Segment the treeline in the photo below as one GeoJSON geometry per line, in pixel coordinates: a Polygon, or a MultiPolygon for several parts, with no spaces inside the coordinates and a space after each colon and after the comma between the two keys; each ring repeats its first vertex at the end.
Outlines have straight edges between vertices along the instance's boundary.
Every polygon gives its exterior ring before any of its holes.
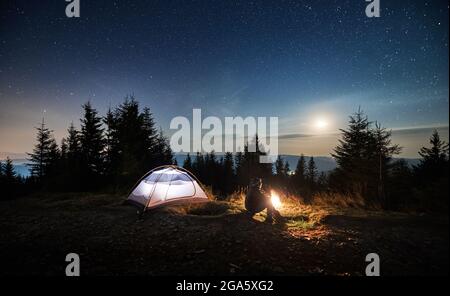
{"type": "Polygon", "coordinates": [[[130,187],[134,182],[150,169],[163,164],[173,164],[173,155],[167,139],[160,130],[156,128],[153,116],[149,108],[140,109],[139,103],[132,97],[128,97],[117,107],[109,110],[105,116],[100,116],[95,108],[88,102],[82,106],[84,115],[80,120],[80,130],[76,129],[73,123],[69,126],[66,136],[58,146],[51,129],[47,128],[44,119],[37,129],[36,145],[29,156],[31,175],[30,179],[40,188],[46,190],[69,191],[119,190],[130,187]]]}
{"type": "Polygon", "coordinates": [[[417,210],[448,210],[448,179],[449,145],[441,140],[437,130],[431,135],[429,147],[423,147],[419,152],[421,159],[419,165],[411,166],[404,160],[393,158],[401,152],[402,148],[392,143],[391,133],[376,122],[371,122],[363,112],[360,110],[350,117],[348,128],[341,130],[341,139],[332,154],[337,163],[337,168],[327,173],[318,171],[313,156],[308,161],[301,155],[295,168],[290,169],[288,162],[279,156],[274,165],[260,164],[258,160],[260,155],[264,155],[257,138],[252,145],[256,146],[256,152],[249,152],[248,145],[245,146],[244,152],[235,154],[228,153],[219,158],[214,153],[187,155],[183,166],[197,175],[204,184],[212,187],[213,191],[221,197],[237,190],[245,190],[251,178],[262,178],[267,187],[278,189],[300,197],[307,202],[313,202],[315,198],[323,196],[336,196],[362,199],[366,206],[394,210],[408,209],[417,210]]]}
{"type": "Polygon", "coordinates": [[[272,164],[262,163],[259,162],[260,156],[267,155],[260,147],[258,136],[257,135],[250,144],[246,144],[243,152],[238,152],[234,155],[228,151],[224,156],[218,158],[214,152],[204,154],[198,153],[193,157],[188,153],[183,164],[184,168],[190,171],[200,179],[204,185],[210,186],[214,194],[221,198],[226,198],[227,195],[237,190],[245,190],[252,178],[261,178],[268,181],[272,176],[272,164]]]}
{"type": "Polygon", "coordinates": [[[24,184],[28,184],[28,180],[16,174],[12,160],[8,156],[4,161],[0,161],[0,187],[2,194],[6,197],[13,195],[18,195],[26,193],[25,189],[31,187],[24,184]]]}
{"type": "Polygon", "coordinates": [[[449,148],[448,144],[441,140],[438,131],[434,131],[430,139],[430,147],[423,147],[419,152],[421,159],[419,165],[411,167],[403,160],[394,159],[394,156],[400,154],[402,148],[391,142],[391,132],[381,127],[379,123],[369,121],[366,115],[360,110],[350,118],[348,129],[341,130],[342,136],[332,155],[336,159],[338,167],[328,175],[328,190],[349,195],[357,195],[363,198],[366,204],[370,206],[376,205],[386,209],[399,209],[403,208],[418,209],[448,209],[448,178],[449,148]]]}
{"type": "MultiPolygon", "coordinates": [[[[266,187],[275,188],[299,197],[306,202],[312,202],[319,196],[345,196],[362,198],[366,206],[375,206],[394,210],[407,208],[412,209],[448,209],[448,179],[449,145],[441,140],[437,130],[431,135],[429,147],[423,147],[419,152],[421,159],[417,166],[412,167],[403,160],[393,158],[401,152],[401,147],[391,142],[391,133],[376,122],[371,122],[360,109],[356,114],[350,116],[348,128],[341,130],[341,139],[332,154],[337,163],[337,169],[326,173],[318,171],[313,156],[307,160],[302,154],[295,168],[290,168],[288,163],[280,156],[273,165],[260,163],[259,157],[265,155],[257,136],[244,147],[244,151],[233,154],[229,152],[219,157],[214,152],[203,154],[187,155],[182,166],[196,175],[203,184],[207,185],[218,198],[225,198],[234,191],[246,189],[252,178],[262,178],[266,187]]],[[[24,179],[17,176],[14,172],[11,159],[0,165],[0,184],[6,193],[14,193],[38,190],[75,191],[95,191],[99,190],[126,191],[144,174],[157,166],[176,163],[166,137],[157,129],[150,109],[141,107],[133,97],[128,97],[117,107],[100,116],[89,102],[83,105],[83,116],[80,120],[80,129],[76,129],[73,123],[69,126],[66,136],[58,146],[51,130],[47,128],[44,121],[37,128],[36,146],[29,155],[31,177],[24,179]]]]}

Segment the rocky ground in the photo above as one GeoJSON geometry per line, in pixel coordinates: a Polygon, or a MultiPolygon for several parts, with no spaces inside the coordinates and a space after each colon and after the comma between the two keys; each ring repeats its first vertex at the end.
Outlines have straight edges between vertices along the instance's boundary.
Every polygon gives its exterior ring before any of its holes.
{"type": "Polygon", "coordinates": [[[264,223],[264,214],[251,218],[246,215],[239,201],[227,202],[212,202],[198,206],[178,206],[149,211],[140,219],[136,214],[136,208],[122,205],[123,197],[118,196],[85,194],[51,194],[0,202],[0,275],[64,275],[66,264],[65,259],[66,253],[77,253],[81,257],[81,275],[364,275],[366,265],[365,256],[374,252],[380,255],[382,275],[448,275],[449,230],[447,217],[393,213],[305,206],[294,202],[285,201],[281,211],[286,218],[274,224],[264,223]]]}

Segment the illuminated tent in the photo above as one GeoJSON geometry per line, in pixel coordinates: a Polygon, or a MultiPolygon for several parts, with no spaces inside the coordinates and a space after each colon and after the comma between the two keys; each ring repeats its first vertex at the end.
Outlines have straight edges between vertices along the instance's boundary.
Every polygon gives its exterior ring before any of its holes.
{"type": "Polygon", "coordinates": [[[187,170],[176,166],[171,165],[156,168],[149,172],[140,179],[132,190],[127,200],[128,203],[138,206],[144,210],[154,208],[163,205],[175,203],[189,203],[204,202],[208,201],[208,197],[195,176],[187,170]]]}

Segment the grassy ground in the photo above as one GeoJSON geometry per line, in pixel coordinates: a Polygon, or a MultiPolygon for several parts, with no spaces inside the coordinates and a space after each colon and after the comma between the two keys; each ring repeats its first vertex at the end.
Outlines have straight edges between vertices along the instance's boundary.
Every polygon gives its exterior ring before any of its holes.
{"type": "Polygon", "coordinates": [[[282,214],[285,218],[275,224],[264,223],[264,213],[251,218],[246,214],[238,197],[229,202],[212,202],[202,205],[169,207],[151,211],[139,218],[134,207],[121,205],[124,197],[107,195],[77,194],[53,194],[0,202],[0,274],[31,274],[64,275],[66,253],[77,252],[81,258],[81,274],[86,275],[321,275],[364,275],[366,254],[374,252],[379,254],[381,259],[381,272],[385,275],[415,275],[448,274],[448,252],[449,248],[448,217],[438,217],[334,208],[322,206],[306,206],[291,200],[283,200],[282,214]]]}

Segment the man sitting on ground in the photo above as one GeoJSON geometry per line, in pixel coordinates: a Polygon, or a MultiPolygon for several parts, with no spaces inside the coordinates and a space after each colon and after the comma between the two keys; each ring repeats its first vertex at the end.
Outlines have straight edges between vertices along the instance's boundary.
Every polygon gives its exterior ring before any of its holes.
{"type": "Polygon", "coordinates": [[[281,214],[276,210],[272,204],[270,196],[265,194],[262,189],[262,181],[259,177],[251,181],[250,184],[249,189],[246,195],[245,200],[245,206],[246,210],[250,213],[252,217],[256,214],[266,209],[267,209],[267,217],[265,222],[272,223],[274,218],[279,219],[281,218],[281,214]]]}

